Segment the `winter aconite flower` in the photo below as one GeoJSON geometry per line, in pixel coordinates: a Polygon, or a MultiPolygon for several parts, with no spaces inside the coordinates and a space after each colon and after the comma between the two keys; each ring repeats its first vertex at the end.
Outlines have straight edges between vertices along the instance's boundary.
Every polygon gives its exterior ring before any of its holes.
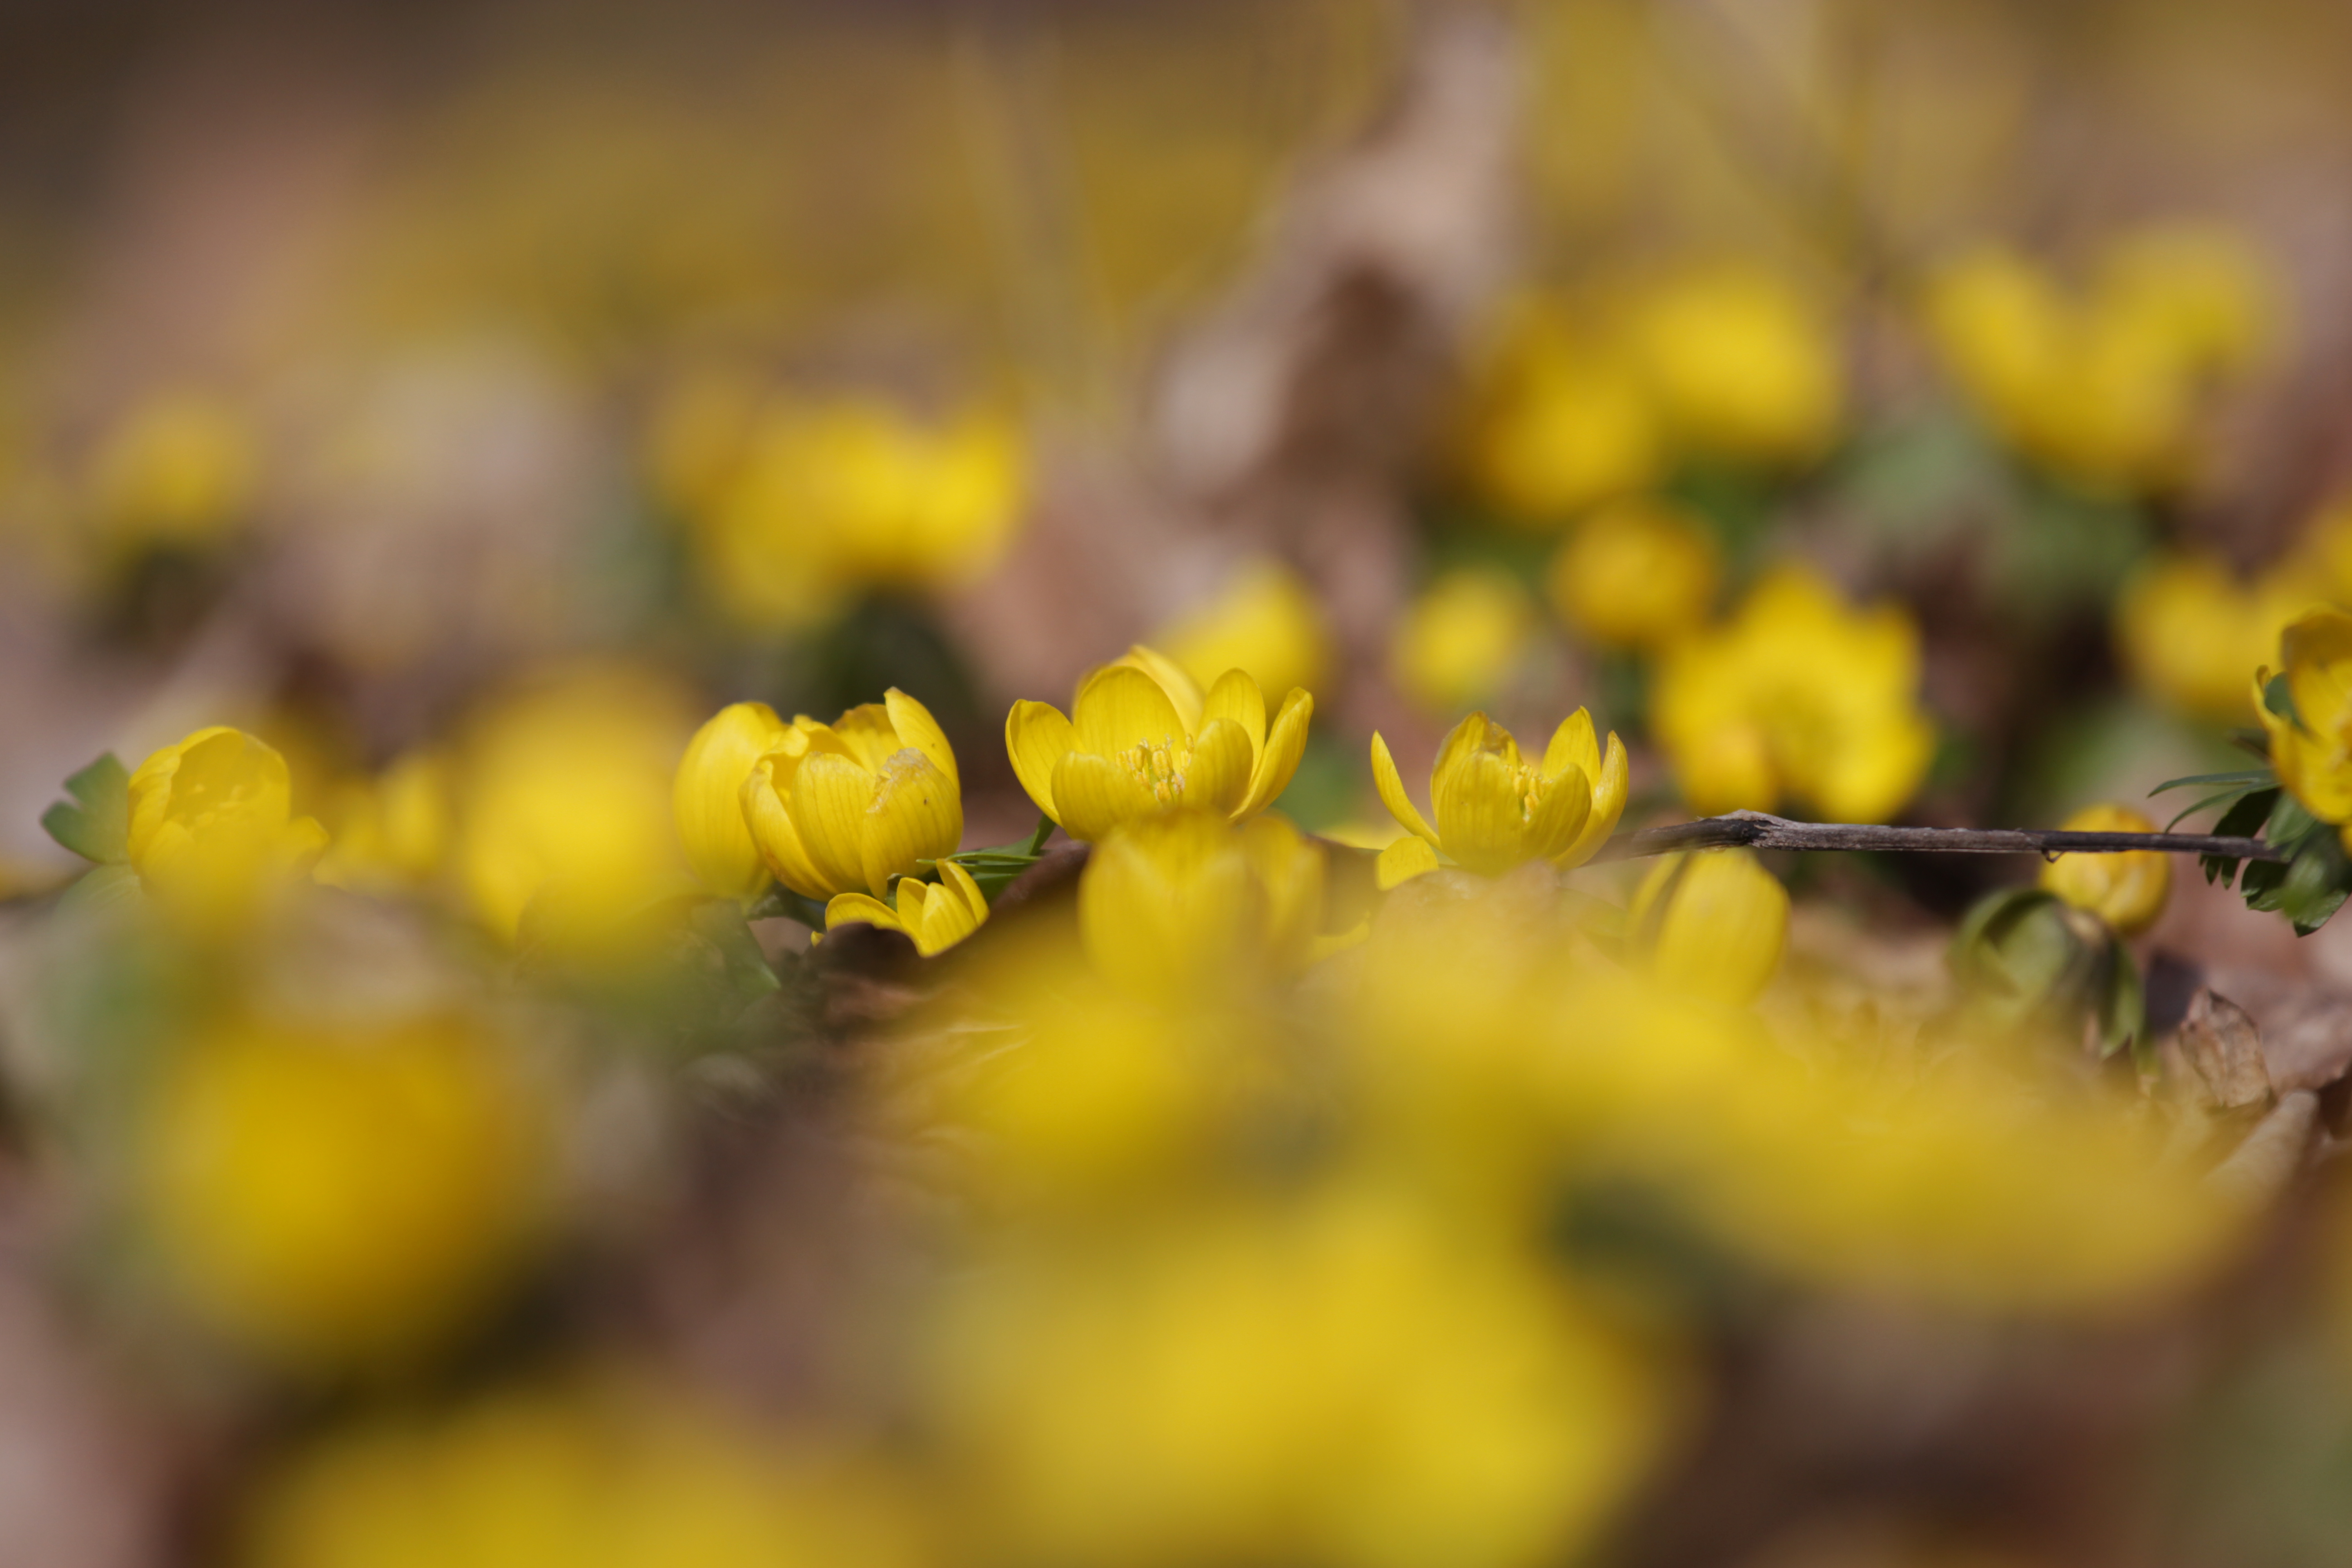
{"type": "Polygon", "coordinates": [[[1264,689],[1315,689],[1328,668],[1332,658],[1331,632],[1308,584],[1290,569],[1274,561],[1261,561],[1243,568],[1217,595],[1171,625],[1153,642],[1198,682],[1211,683],[1226,669],[1246,671],[1264,689]]]}
{"type": "MultiPolygon", "coordinates": [[[[2093,912],[2119,935],[2134,935],[2152,925],[2164,910],[2170,886],[2170,857],[2159,851],[2134,851],[2123,853],[2059,854],[2041,871],[2040,885],[2071,905],[2093,912]]],[[[2060,825],[2063,831],[2155,832],[2156,825],[2141,812],[2114,805],[2095,805],[2075,813],[2060,825]]]]}
{"type": "Polygon", "coordinates": [[[1535,609],[1528,595],[1510,575],[1488,567],[1466,567],[1449,572],[1431,584],[1406,610],[1392,637],[1390,662],[1392,676],[1407,696],[1426,710],[1444,713],[1491,700],[1502,691],[1526,655],[1538,627],[1535,609]]]}
{"type": "Polygon", "coordinates": [[[1758,268],[1727,267],[1695,269],[1666,279],[1635,300],[1628,330],[1633,358],[1673,438],[1685,448],[1744,462],[1776,465],[1818,458],[1836,437],[1843,400],[1836,337],[1802,295],[1780,277],[1758,268]]]}
{"type": "Polygon", "coordinates": [[[1920,660],[1918,631],[1896,606],[1849,609],[1830,584],[1808,569],[1785,565],[1762,579],[1727,625],[1678,644],[1661,663],[1653,694],[1652,721],[1690,806],[1704,814],[1743,808],[1768,810],[1793,796],[1837,821],[1884,822],[1907,802],[1924,776],[1934,751],[1935,730],[1917,705],[1920,660]]]}
{"type": "Polygon", "coordinates": [[[943,731],[922,703],[893,688],[883,703],[853,707],[831,726],[799,717],[756,762],[740,785],[743,815],[763,858],[779,882],[794,892],[822,900],[845,892],[887,893],[891,877],[915,874],[919,861],[953,855],[962,837],[963,818],[957,763],[943,731]]]}
{"type": "Polygon", "coordinates": [[[1115,983],[1154,994],[1177,994],[1218,989],[1238,975],[1294,971],[1307,961],[1322,911],[1325,867],[1322,853],[1283,817],[1268,815],[1234,826],[1214,811],[1187,807],[1128,822],[1097,844],[1079,882],[1080,932],[1096,968],[1115,983]]]}
{"type": "Polygon", "coordinates": [[[1157,651],[1139,646],[1084,679],[1069,716],[1042,701],[1017,700],[1007,718],[1007,743],[1015,773],[1034,802],[1074,839],[1096,840],[1124,822],[1178,805],[1201,806],[1239,822],[1265,809],[1290,782],[1304,751],[1314,700],[1303,689],[1290,689],[1269,724],[1262,689],[1244,670],[1228,670],[1203,694],[1192,678],[1157,651]]]}
{"type": "Polygon", "coordinates": [[[2281,783],[2319,820],[2334,823],[2352,822],[2352,615],[2330,608],[2313,611],[2289,625],[2281,637],[2280,652],[2284,668],[2276,679],[2284,681],[2284,704],[2265,700],[2263,688],[2273,679],[2268,669],[2257,673],[2254,699],[2270,738],[2270,757],[2281,783]]]}
{"type": "Polygon", "coordinates": [[[1607,839],[1622,811],[1627,789],[1626,750],[1612,731],[1603,756],[1590,713],[1580,708],[1558,727],[1539,763],[1524,759],[1512,734],[1478,711],[1467,716],[1442,742],[1433,770],[1431,790],[1434,829],[1411,801],[1385,740],[1376,732],[1370,744],[1375,783],[1383,804],[1420,840],[1475,872],[1491,876],[1538,858],[1567,868],[1583,863],[1607,839]]]}
{"type": "Polygon", "coordinates": [[[837,894],[826,904],[826,931],[855,921],[899,931],[913,941],[920,956],[932,957],[961,941],[985,922],[989,908],[985,895],[968,871],[951,860],[938,861],[940,881],[929,884],[909,875],[898,881],[893,902],[887,904],[869,894],[853,891],[837,894]]]}
{"type": "Polygon", "coordinates": [[[1563,618],[1591,642],[1608,647],[1654,648],[1699,626],[1709,615],[1721,574],[1720,552],[1709,532],[1682,510],[1660,500],[1632,500],[1604,509],[1577,525],[1554,556],[1546,579],[1549,598],[1563,618]]]}
{"type": "Polygon", "coordinates": [[[226,915],[242,910],[270,879],[307,870],[326,847],[326,832],[313,818],[290,816],[290,774],[284,758],[269,745],[236,729],[212,725],[148,756],[129,778],[128,858],[149,893],[198,915],[226,915]]]}
{"type": "Polygon", "coordinates": [[[1660,858],[1637,889],[1626,918],[1637,952],[1652,975],[1670,989],[1738,1005],[1754,1000],[1779,965],[1790,922],[1790,899],[1784,887],[1747,850],[1725,849],[1660,858]]]}
{"type": "Polygon", "coordinates": [[[767,887],[772,876],[746,819],[742,785],[760,759],[781,743],[791,728],[764,702],[739,702],[723,709],[697,731],[680,762],[674,784],[674,809],[680,840],[696,878],[714,895],[741,899],[754,898],[767,887]]]}

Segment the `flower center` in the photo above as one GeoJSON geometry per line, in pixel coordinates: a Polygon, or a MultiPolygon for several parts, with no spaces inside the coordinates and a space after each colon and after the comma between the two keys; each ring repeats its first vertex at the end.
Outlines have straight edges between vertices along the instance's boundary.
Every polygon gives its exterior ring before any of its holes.
{"type": "Polygon", "coordinates": [[[1147,740],[1116,753],[1116,758],[1134,779],[1163,806],[1181,803],[1184,792],[1186,773],[1192,759],[1189,741],[1164,736],[1156,746],[1147,740]]]}
{"type": "Polygon", "coordinates": [[[1522,763],[1514,772],[1514,786],[1520,802],[1523,822],[1533,819],[1546,793],[1547,785],[1537,765],[1522,763]]]}

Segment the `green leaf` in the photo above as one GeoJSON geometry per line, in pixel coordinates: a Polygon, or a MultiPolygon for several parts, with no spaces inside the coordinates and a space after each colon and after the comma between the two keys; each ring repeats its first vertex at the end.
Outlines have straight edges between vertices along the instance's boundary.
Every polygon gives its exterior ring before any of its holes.
{"type": "MultiPolygon", "coordinates": [[[[2242,797],[2211,826],[2212,834],[2222,837],[2250,837],[2258,832],[2268,819],[2282,792],[2274,788],[2252,791],[2242,797]]],[[[2200,858],[2209,884],[2217,880],[2227,888],[2237,876],[2240,861],[2236,857],[2203,856],[2200,858]]]]}
{"type": "Polygon", "coordinates": [[[2288,720],[2299,729],[2307,729],[2296,710],[2287,676],[2283,672],[2272,677],[2265,684],[2263,693],[2263,706],[2273,714],[2288,720]]]}
{"type": "Polygon", "coordinates": [[[2183,809],[2166,824],[2164,831],[2169,832],[2186,818],[2209,808],[2237,801],[2249,792],[2245,788],[2227,791],[2204,798],[2183,809]]]}
{"type": "Polygon", "coordinates": [[[2145,1031],[2146,1005],[2144,986],[2131,957],[2120,942],[2110,943],[2110,962],[2106,985],[2099,1001],[2099,1021],[2102,1060],[2113,1056],[2118,1051],[2133,1045],[2145,1031]]]}
{"type": "Polygon", "coordinates": [[[2294,845],[2311,834],[2320,824],[2291,794],[2282,791],[2265,824],[2263,836],[2267,843],[2282,847],[2294,845]]]}
{"type": "Polygon", "coordinates": [[[2352,892],[2352,861],[2348,861],[2335,832],[2312,837],[2292,863],[2280,885],[2277,908],[2290,920],[2298,935],[2307,935],[2322,927],[2352,892]]]}
{"type": "Polygon", "coordinates": [[[64,787],[74,802],[57,802],[42,814],[39,825],[61,846],[92,862],[115,866],[126,862],[129,821],[128,773],[110,752],[65,780],[64,787]]]}
{"type": "Polygon", "coordinates": [[[99,914],[122,907],[141,897],[141,884],[137,872],[127,864],[100,866],[89,871],[70,885],[60,897],[57,909],[60,914],[99,914]]]}
{"type": "Polygon", "coordinates": [[[2148,792],[2150,797],[2179,788],[2195,785],[2216,784],[2242,785],[2254,787],[2275,783],[2271,770],[2265,767],[2178,777],[2160,784],[2148,792]]]}
{"type": "Polygon", "coordinates": [[[2231,745],[2262,760],[2267,764],[2270,761],[2269,739],[2267,731],[2240,728],[2231,731],[2227,739],[2231,745]]]}

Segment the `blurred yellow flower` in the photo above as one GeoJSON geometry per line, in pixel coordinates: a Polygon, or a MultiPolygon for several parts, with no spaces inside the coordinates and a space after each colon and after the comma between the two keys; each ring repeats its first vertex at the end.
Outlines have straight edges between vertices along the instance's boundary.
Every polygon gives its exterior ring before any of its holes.
{"type": "Polygon", "coordinates": [[[289,773],[283,757],[267,743],[234,728],[211,725],[149,755],[129,777],[128,858],[146,891],[195,919],[230,919],[249,911],[255,900],[273,880],[306,873],[326,847],[325,829],[311,817],[291,818],[289,773]]]}
{"type": "Polygon", "coordinates": [[[2217,721],[2242,721],[2247,714],[2246,673],[2270,657],[2282,629],[2297,615],[2328,595],[2292,565],[2268,574],[2252,584],[2242,584],[2222,562],[2201,554],[2163,553],[2144,563],[2126,584],[2116,605],[2116,636],[2126,664],[2139,684],[2190,714],[2217,721]]]}
{"type": "Polygon", "coordinates": [[[1553,556],[1546,580],[1550,600],[1563,619],[1591,642],[1609,647],[1654,648],[1703,624],[1710,613],[1721,574],[1720,555],[1711,534],[1683,510],[1664,501],[1636,499],[1607,507],[1579,523],[1553,556]]]}
{"type": "MultiPolygon", "coordinates": [[[[2050,860],[2040,872],[2039,885],[2068,904],[2093,912],[2119,935],[2133,936],[2151,926],[2163,911],[2170,889],[2170,858],[2160,851],[2134,851],[2119,853],[2062,854],[2050,860]]],[[[2059,826],[2065,831],[2147,833],[2157,829],[2146,815],[2126,806],[2101,804],[2076,811],[2059,826]]]]}
{"type": "Polygon", "coordinates": [[[1408,699],[1433,711],[1451,711],[1495,699],[1528,652],[1538,626],[1528,595],[1513,578],[1498,571],[1475,567],[1452,570],[1433,582],[1407,609],[1394,634],[1391,650],[1391,671],[1408,699]]]}
{"type": "Polygon", "coordinates": [[[963,817],[958,766],[946,737],[926,707],[894,688],[881,703],[853,707],[831,726],[797,716],[771,750],[759,757],[740,787],[742,814],[769,868],[787,889],[820,900],[845,892],[887,893],[891,877],[916,875],[919,861],[954,854],[961,842],[963,817]]]}
{"type": "Polygon", "coordinates": [[[894,906],[867,894],[855,891],[835,894],[825,907],[825,930],[856,921],[899,931],[913,941],[921,957],[933,957],[961,941],[986,921],[989,908],[986,897],[969,873],[954,861],[939,860],[940,882],[927,883],[909,874],[897,884],[894,906]]]}
{"type": "Polygon", "coordinates": [[[314,871],[319,882],[356,891],[397,890],[422,888],[440,877],[448,865],[455,837],[452,769],[448,758],[436,750],[422,749],[400,756],[376,779],[347,785],[337,794],[331,845],[314,871]]]}
{"type": "Polygon", "coordinates": [[[1171,625],[1153,640],[1155,645],[1204,689],[1226,669],[1243,669],[1263,690],[1313,689],[1327,672],[1331,656],[1330,634],[1320,608],[1307,584],[1279,562],[1260,561],[1240,570],[1215,598],[1171,625]]]}
{"type": "Polygon", "coordinates": [[[1829,584],[1805,567],[1789,564],[1761,579],[1728,623],[1671,647],[1659,667],[1652,704],[1653,724],[1691,808],[1705,815],[1739,808],[1768,810],[1793,796],[1837,821],[1882,822],[1906,805],[1924,776],[1934,750],[1935,729],[1916,704],[1920,657],[1916,629],[1899,606],[1851,611],[1829,584]]]}
{"type": "Polygon", "coordinates": [[[772,875],[749,826],[744,805],[744,785],[758,760],[781,744],[789,727],[763,702],[738,702],[724,708],[696,732],[679,763],[673,786],[673,810],[678,835],[695,876],[708,890],[722,898],[754,899],[769,886],[772,875]]]}
{"type": "Polygon", "coordinates": [[[164,1069],[143,1128],[144,1211],[157,1245],[191,1304],[220,1330],[287,1363],[321,1369],[400,1359],[439,1341],[479,1307],[516,1257],[537,1200],[535,1165],[543,1148],[538,1117],[497,1040],[451,1018],[358,1033],[255,1022],[224,1028],[193,1041],[164,1069]]]}
{"type": "Polygon", "coordinates": [[[1352,1568],[1524,1568],[1574,1557],[1653,1455],[1665,1422],[1649,1367],[1526,1265],[1363,1182],[1318,1193],[1303,1203],[1180,1218],[1108,1245],[964,1273],[949,1301],[935,1395],[944,1431],[974,1477],[984,1533],[1002,1538],[1007,1561],[1159,1564],[1298,1562],[1352,1568]]]}
{"type": "Polygon", "coordinates": [[[1306,963],[1323,911],[1324,854],[1279,816],[1263,816],[1235,826],[1215,811],[1180,807],[1121,824],[1096,845],[1079,882],[1078,914],[1086,951],[1097,970],[1113,982],[1157,997],[1231,989],[1243,978],[1288,973],[1306,963]]]}
{"type": "Polygon", "coordinates": [[[535,929],[550,940],[591,945],[618,933],[627,916],[690,886],[677,847],[671,799],[674,767],[691,720],[681,691],[626,667],[588,666],[555,671],[494,699],[471,720],[459,757],[457,862],[460,879],[476,916],[502,940],[516,940],[530,910],[535,929]]]}
{"type": "Polygon", "coordinates": [[[928,589],[968,583],[995,564],[1019,521],[1027,483],[1022,439],[1010,422],[993,414],[970,412],[941,426],[927,426],[879,399],[843,398],[814,405],[782,401],[766,409],[753,429],[739,471],[719,489],[698,533],[706,580],[720,602],[751,625],[803,626],[832,613],[846,596],[867,587],[928,589]]]}
{"type": "Polygon", "coordinates": [[[1239,821],[1262,812],[1287,787],[1304,752],[1314,700],[1305,689],[1290,689],[1269,727],[1261,687],[1242,668],[1225,670],[1205,694],[1183,669],[1153,649],[1139,646],[1084,678],[1069,717],[1045,702],[1019,700],[1008,715],[1005,739],[1015,773],[1031,799],[1073,838],[1096,841],[1124,822],[1177,805],[1202,806],[1239,821]]]}
{"type": "Polygon", "coordinates": [[[760,1563],[806,1563],[834,1568],[909,1568],[929,1559],[907,1498],[869,1465],[773,1440],[685,1396],[628,1383],[575,1390],[499,1394],[436,1421],[377,1422],[330,1436],[264,1481],[244,1521],[241,1562],[250,1568],[383,1568],[428,1562],[461,1568],[739,1568],[760,1563]]]}
{"type": "Polygon", "coordinates": [[[1923,301],[1927,329],[1941,357],[1982,418],[2026,456],[2089,488],[2116,492],[2163,489],[2184,478],[2195,466],[2195,421],[2213,378],[2242,367],[2257,350],[2268,312],[2263,281],[2252,257],[2231,242],[2162,232],[2126,238],[2112,247],[2092,289],[2073,297],[2042,268],[2012,251],[1987,246],[1957,258],[1931,279],[1923,301]]]}
{"type": "Polygon", "coordinates": [[[1492,876],[1538,858],[1566,868],[1584,863],[1610,836],[1623,808],[1628,778],[1625,749],[1612,731],[1603,757],[1589,711],[1580,708],[1558,726],[1539,764],[1525,761],[1512,734],[1478,711],[1464,719],[1441,742],[1431,774],[1433,829],[1412,803],[1384,739],[1376,732],[1370,745],[1376,788],[1391,814],[1420,840],[1475,872],[1492,876]]]}
{"type": "Polygon", "coordinates": [[[2321,822],[2352,824],[2352,614],[2326,607],[2309,613],[2289,625],[2282,635],[2279,652],[2292,714],[2280,715],[2263,700],[2263,686],[2273,675],[2266,667],[2255,675],[2254,701],[2269,736],[2271,762],[2281,783],[2321,822]]]}
{"type": "Polygon", "coordinates": [[[1504,309],[1495,323],[1461,444],[1461,461],[1473,488],[1502,519],[1530,528],[1552,528],[1591,506],[1639,490],[1655,480],[1662,465],[1657,417],[1634,371],[1608,344],[1574,331],[1557,304],[1524,299],[1504,309]]]}
{"type": "Polygon", "coordinates": [[[94,458],[91,478],[95,506],[110,538],[121,548],[156,545],[198,547],[215,543],[251,517],[260,475],[257,442],[249,423],[229,403],[208,393],[181,391],[159,395],[139,405],[108,434],[94,458]]]}
{"type": "Polygon", "coordinates": [[[1747,462],[1791,465],[1819,458],[1837,437],[1843,399],[1838,346],[1830,327],[1789,282],[1765,270],[1745,267],[1699,268],[1654,285],[1637,295],[1627,331],[1636,366],[1675,441],[1692,451],[1747,462]]]}
{"type": "Polygon", "coordinates": [[[1784,887],[1748,850],[1724,849],[1661,857],[1637,886],[1626,919],[1645,971],[1672,990],[1737,1005],[1751,1002],[1772,978],[1785,946],[1790,903],[1784,887]]]}

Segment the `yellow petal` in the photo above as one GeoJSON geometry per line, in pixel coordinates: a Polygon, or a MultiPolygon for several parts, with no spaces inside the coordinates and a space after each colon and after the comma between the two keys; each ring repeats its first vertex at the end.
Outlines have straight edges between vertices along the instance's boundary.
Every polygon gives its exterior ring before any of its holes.
{"type": "Polygon", "coordinates": [[[723,709],[696,732],[680,761],[673,784],[673,810],[677,832],[693,873],[707,889],[721,897],[743,899],[756,896],[767,885],[771,875],[746,820],[741,788],[754,763],[775,745],[788,728],[765,703],[740,702],[723,709]]]}
{"type": "Polygon", "coordinates": [[[1746,850],[1710,850],[1689,855],[1687,866],[1664,891],[1665,907],[1651,929],[1650,961],[1653,973],[1667,985],[1724,1002],[1740,1005],[1754,999],[1777,968],[1787,934],[1790,903],[1786,889],[1746,850]]]}
{"type": "Polygon", "coordinates": [[[1554,777],[1570,764],[1582,770],[1588,781],[1601,776],[1601,757],[1589,710],[1580,707],[1559,724],[1547,748],[1541,770],[1544,777],[1554,777]]]}
{"type": "Polygon", "coordinates": [[[1628,795],[1628,761],[1625,748],[1613,731],[1608,737],[1607,751],[1591,791],[1591,807],[1584,823],[1565,851],[1554,857],[1555,863],[1566,868],[1589,861],[1617,828],[1628,795]]]}
{"type": "Polygon", "coordinates": [[[1416,836],[1398,838],[1380,853],[1375,863],[1376,886],[1384,892],[1417,877],[1437,870],[1440,865],[1435,849],[1424,839],[1416,836]]]}
{"type": "Polygon", "coordinates": [[[921,752],[952,783],[960,786],[960,771],[944,732],[923,703],[893,687],[886,692],[886,708],[900,745],[910,746],[921,752]]]}
{"type": "Polygon", "coordinates": [[[866,811],[877,789],[877,776],[848,759],[822,752],[803,758],[790,777],[789,814],[827,895],[863,889],[878,893],[880,886],[869,886],[864,868],[863,844],[866,811]]]}
{"type": "Polygon", "coordinates": [[[1097,840],[1121,823],[1161,810],[1160,805],[1139,781],[1117,763],[1089,752],[1076,751],[1064,755],[1053,774],[1052,795],[1061,809],[1060,826],[1071,838],[1087,841],[1097,840]]]}
{"type": "Polygon", "coordinates": [[[975,927],[985,921],[989,910],[986,895],[970,873],[961,865],[951,861],[942,861],[939,867],[942,879],[941,887],[959,894],[975,927]]]}
{"type": "Polygon", "coordinates": [[[908,929],[898,912],[870,895],[858,892],[845,892],[834,896],[825,905],[825,930],[829,931],[847,923],[867,923],[883,929],[907,932],[908,929]]]}
{"type": "Polygon", "coordinates": [[[1376,789],[1383,804],[1396,821],[1421,840],[1434,846],[1438,837],[1409,797],[1396,764],[1383,738],[1376,731],[1371,742],[1371,760],[1376,789]]]}
{"type": "Polygon", "coordinates": [[[918,861],[952,854],[959,848],[964,823],[958,786],[921,752],[908,746],[888,758],[874,784],[861,828],[860,862],[868,889],[879,895],[887,886],[890,876],[914,874],[918,861]]]}
{"type": "Polygon", "coordinates": [[[1058,823],[1061,819],[1052,791],[1053,772],[1063,757],[1075,749],[1075,731],[1070,720],[1052,705],[1029,700],[1015,700],[1006,721],[1006,746],[1015,774],[1029,796],[1043,813],[1058,823]]]}
{"type": "Polygon", "coordinates": [[[1180,743],[1191,733],[1166,691],[1151,677],[1129,665],[1110,665],[1090,677],[1078,694],[1073,717],[1076,750],[1108,759],[1140,744],[1156,748],[1180,743]]]}
{"type": "Polygon", "coordinates": [[[1271,805],[1281,795],[1295,775],[1304,752],[1313,711],[1313,698],[1303,689],[1295,688],[1286,694],[1273,722],[1265,746],[1258,755],[1247,794],[1233,815],[1237,819],[1249,817],[1271,805]]]}
{"type": "Polygon", "coordinates": [[[811,858],[792,819],[788,800],[790,773],[797,769],[803,756],[775,752],[758,760],[740,787],[740,801],[746,823],[768,868],[786,888],[807,898],[824,899],[833,891],[811,858]]]}
{"type": "Polygon", "coordinates": [[[1203,725],[1223,717],[1239,723],[1250,740],[1253,762],[1265,748],[1266,738],[1266,718],[1264,696],[1254,677],[1236,668],[1220,676],[1209,691],[1202,711],[1203,725]]]}
{"type": "Polygon", "coordinates": [[[1266,958],[1279,973],[1302,967],[1323,916],[1326,859],[1324,848],[1304,837],[1286,817],[1266,814],[1247,821],[1241,828],[1243,850],[1265,902],[1264,944],[1266,958]]]}
{"type": "Polygon", "coordinates": [[[1204,721],[1203,698],[1198,684],[1178,663],[1153,648],[1137,643],[1112,666],[1134,668],[1149,676],[1167,695],[1181,721],[1185,733],[1192,733],[1204,721]]]}
{"type": "Polygon", "coordinates": [[[1464,867],[1484,875],[1496,875],[1528,859],[1528,834],[1514,770],[1495,751],[1482,750],[1459,755],[1433,779],[1433,805],[1441,847],[1464,867]]]}
{"type": "Polygon", "coordinates": [[[1230,977],[1242,949],[1255,938],[1249,864],[1231,827],[1213,812],[1181,807],[1129,822],[1099,841],[1080,879],[1078,903],[1080,932],[1088,955],[1097,970],[1115,983],[1172,995],[1230,977]]]}
{"type": "Polygon", "coordinates": [[[898,882],[891,904],[910,933],[919,931],[927,897],[927,889],[931,886],[912,876],[905,876],[898,882]]]}
{"type": "Polygon", "coordinates": [[[826,734],[838,742],[842,753],[852,758],[869,772],[878,772],[887,758],[904,743],[899,738],[887,708],[884,704],[866,703],[851,708],[829,727],[823,727],[826,734]]]}
{"type": "Polygon", "coordinates": [[[943,882],[931,887],[918,936],[918,950],[926,957],[941,952],[966,938],[985,921],[987,907],[977,885],[962,868],[950,861],[940,865],[943,882]]]}
{"type": "Polygon", "coordinates": [[[1554,858],[1566,852],[1576,841],[1591,812],[1593,792],[1582,769],[1572,766],[1546,782],[1525,829],[1527,851],[1530,858],[1554,858]]]}
{"type": "Polygon", "coordinates": [[[1221,718],[1209,721],[1192,742],[1190,762],[1185,771],[1184,802],[1225,815],[1233,813],[1251,789],[1252,750],[1244,729],[1233,720],[1221,718]]]}

